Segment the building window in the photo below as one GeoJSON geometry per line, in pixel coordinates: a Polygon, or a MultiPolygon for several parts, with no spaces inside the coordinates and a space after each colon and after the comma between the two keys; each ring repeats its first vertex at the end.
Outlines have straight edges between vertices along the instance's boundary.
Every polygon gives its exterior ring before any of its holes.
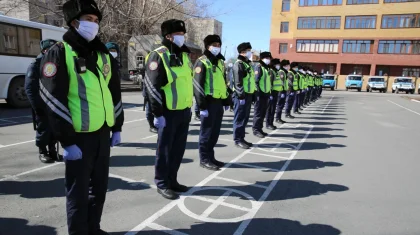
{"type": "Polygon", "coordinates": [[[345,27],[347,29],[375,29],[376,27],[376,16],[346,16],[345,27]]]}
{"type": "Polygon", "coordinates": [[[280,43],[279,46],[279,53],[282,54],[283,53],[287,53],[287,49],[288,45],[287,43],[280,43]]]}
{"type": "Polygon", "coordinates": [[[342,0],[299,0],[299,6],[320,6],[337,5],[342,5],[342,0]]]}
{"type": "Polygon", "coordinates": [[[378,4],[378,0],[347,0],[347,5],[351,5],[366,4],[378,4]]]}
{"type": "Polygon", "coordinates": [[[381,28],[420,28],[420,14],[405,14],[403,15],[383,15],[382,20],[382,24],[381,28]]]}
{"type": "Polygon", "coordinates": [[[289,12],[290,10],[290,0],[283,0],[282,3],[282,12],[289,12]]]}
{"type": "Polygon", "coordinates": [[[20,56],[37,56],[40,52],[41,30],[25,27],[0,23],[0,35],[4,35],[0,40],[0,53],[3,54],[13,55],[20,56]]]}
{"type": "Polygon", "coordinates": [[[288,33],[289,31],[289,22],[281,22],[281,27],[280,32],[283,33],[288,33]]]}
{"type": "Polygon", "coordinates": [[[384,0],[384,3],[398,3],[413,2],[420,2],[420,0],[384,0]]]}
{"type": "Polygon", "coordinates": [[[298,29],[340,29],[341,20],[341,16],[334,16],[332,17],[299,17],[298,20],[298,29]]]}
{"type": "Polygon", "coordinates": [[[372,40],[344,40],[343,43],[342,53],[359,53],[364,54],[371,53],[372,48],[374,41],[372,40]]]}
{"type": "Polygon", "coordinates": [[[378,49],[378,53],[383,54],[420,54],[420,41],[399,40],[380,40],[379,43],[378,49]]]}
{"type": "Polygon", "coordinates": [[[297,46],[296,51],[299,52],[320,53],[338,53],[338,47],[339,41],[337,40],[297,40],[297,46]]]}
{"type": "Polygon", "coordinates": [[[420,68],[403,68],[403,71],[402,76],[407,77],[419,77],[420,75],[420,68]]]}

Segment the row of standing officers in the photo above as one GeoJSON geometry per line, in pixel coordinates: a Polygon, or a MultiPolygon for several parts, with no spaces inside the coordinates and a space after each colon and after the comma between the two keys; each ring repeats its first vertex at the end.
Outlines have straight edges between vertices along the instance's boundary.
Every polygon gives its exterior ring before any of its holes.
{"type": "MultiPolygon", "coordinates": [[[[188,187],[179,183],[177,175],[184,155],[192,114],[191,109],[195,98],[201,121],[198,147],[201,167],[210,170],[218,170],[226,164],[216,159],[214,149],[219,137],[224,111],[228,110],[233,101],[234,113],[233,136],[236,146],[247,150],[253,145],[245,140],[245,128],[249,120],[252,103],[255,110],[253,124],[253,134],[263,139],[268,134],[263,131],[264,119],[266,119],[266,129],[275,130],[274,122],[285,123],[281,118],[284,107],[288,118],[295,118],[291,115],[292,107],[298,115],[301,108],[316,100],[321,94],[320,77],[313,71],[286,60],[273,59],[269,52],[261,52],[261,59],[255,68],[251,64],[251,43],[243,43],[238,46],[238,59],[233,65],[233,80],[228,84],[225,79],[224,57],[220,54],[222,42],[218,35],[209,35],[204,39],[205,49],[203,54],[193,66],[189,57],[190,50],[184,45],[186,29],[185,22],[174,19],[163,22],[161,26],[162,45],[150,53],[146,59],[145,86],[148,108],[152,114],[148,118],[158,133],[155,167],[155,181],[158,193],[168,199],[177,199],[179,193],[189,191],[188,187]]],[[[43,117],[43,123],[50,132],[52,137],[46,141],[37,142],[38,146],[53,145],[57,140],[63,147],[63,156],[65,164],[65,186],[68,232],[72,235],[108,234],[100,228],[101,215],[104,206],[108,182],[110,147],[118,145],[121,141],[121,133],[124,120],[124,113],[122,104],[118,63],[114,58],[118,54],[114,46],[105,46],[97,36],[102,15],[96,3],[92,0],[69,0],[63,6],[64,17],[69,27],[61,42],[53,42],[32,65],[28,71],[28,89],[33,91],[34,108],[37,115],[43,117]]],[[[43,161],[59,160],[55,149],[51,146],[52,159],[42,158],[43,161]]],[[[43,154],[48,151],[42,146],[43,154]]]]}

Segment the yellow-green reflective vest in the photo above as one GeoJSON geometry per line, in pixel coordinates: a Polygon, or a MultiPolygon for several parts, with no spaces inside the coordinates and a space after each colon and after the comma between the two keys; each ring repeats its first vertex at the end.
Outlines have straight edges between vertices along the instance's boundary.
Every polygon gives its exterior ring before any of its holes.
{"type": "Polygon", "coordinates": [[[299,87],[300,89],[304,89],[305,79],[305,75],[303,74],[299,74],[300,79],[299,82],[299,87]]]}
{"type": "Polygon", "coordinates": [[[271,91],[271,82],[270,71],[264,67],[262,65],[261,68],[262,74],[260,75],[259,84],[258,84],[261,91],[261,92],[266,93],[270,93],[271,91]]]}
{"type": "Polygon", "coordinates": [[[238,60],[234,63],[242,63],[245,67],[245,71],[246,69],[247,73],[246,77],[243,78],[243,84],[244,92],[249,94],[253,94],[256,90],[255,73],[255,72],[252,66],[251,66],[247,63],[240,60],[238,60]]]}
{"type": "Polygon", "coordinates": [[[98,130],[106,123],[109,127],[114,126],[115,122],[114,106],[112,96],[108,86],[110,80],[112,76],[111,65],[109,55],[102,53],[98,53],[97,67],[99,78],[91,71],[86,68],[86,72],[78,74],[75,64],[75,58],[79,58],[77,54],[68,43],[64,42],[63,43],[65,50],[65,56],[69,80],[68,104],[72,119],[73,125],[75,132],[94,132],[98,130]]]}
{"type": "Polygon", "coordinates": [[[284,84],[284,88],[287,92],[289,90],[289,86],[287,78],[287,74],[282,70],[279,70],[279,73],[280,79],[283,83],[284,84]]]}
{"type": "Polygon", "coordinates": [[[277,71],[273,69],[272,70],[273,74],[274,72],[275,77],[273,83],[273,90],[276,91],[280,92],[284,90],[285,88],[284,82],[283,81],[280,76],[280,72],[282,71],[277,71]]]}
{"type": "Polygon", "coordinates": [[[228,95],[227,90],[227,88],[224,77],[224,62],[223,60],[219,60],[217,66],[213,65],[207,58],[206,56],[203,56],[198,59],[205,65],[206,69],[206,77],[204,91],[206,96],[212,96],[213,98],[220,99],[226,99],[228,95]]]}
{"type": "Polygon", "coordinates": [[[290,72],[288,73],[291,73],[293,76],[293,90],[295,91],[299,90],[298,80],[296,74],[293,72],[288,71],[290,72]]]}
{"type": "MultiPolygon", "coordinates": [[[[193,78],[192,65],[189,58],[187,53],[182,52],[183,66],[173,67],[170,66],[170,51],[164,45],[154,50],[160,57],[163,62],[167,77],[168,83],[160,88],[165,92],[166,105],[168,110],[183,110],[187,108],[191,108],[193,101],[193,78]]],[[[150,54],[146,57],[146,63],[147,61],[150,54]]]]}

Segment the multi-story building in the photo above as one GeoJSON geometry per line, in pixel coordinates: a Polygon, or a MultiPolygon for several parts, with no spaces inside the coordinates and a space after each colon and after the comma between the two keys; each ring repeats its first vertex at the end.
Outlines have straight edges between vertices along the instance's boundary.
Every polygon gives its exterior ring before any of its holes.
{"type": "Polygon", "coordinates": [[[420,0],[287,0],[273,0],[270,49],[274,57],[302,63],[322,72],[339,75],[339,88],[344,86],[343,80],[346,75],[353,74],[391,76],[409,76],[418,78],[420,74],[420,0]]]}
{"type": "Polygon", "coordinates": [[[203,40],[207,35],[216,34],[220,36],[222,39],[222,22],[219,21],[215,19],[209,18],[211,19],[195,19],[195,18],[187,21],[187,40],[188,40],[196,44],[201,48],[204,49],[204,44],[203,40]]]}

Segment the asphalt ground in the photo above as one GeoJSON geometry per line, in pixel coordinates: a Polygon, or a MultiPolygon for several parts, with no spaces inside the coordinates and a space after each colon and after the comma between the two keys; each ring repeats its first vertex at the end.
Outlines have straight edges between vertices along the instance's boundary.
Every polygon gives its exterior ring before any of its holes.
{"type": "MultiPolygon", "coordinates": [[[[230,163],[223,170],[215,172],[208,171],[199,167],[197,144],[200,124],[193,120],[190,126],[187,148],[179,174],[179,181],[193,188],[182,196],[179,200],[169,201],[157,194],[153,181],[156,135],[149,132],[142,106],[143,99],[139,93],[123,93],[126,122],[123,129],[121,146],[112,149],[109,188],[101,224],[103,229],[112,234],[300,234],[330,235],[341,234],[415,235],[420,234],[419,171],[418,147],[420,104],[404,98],[400,95],[358,92],[326,91],[322,98],[303,111],[301,115],[271,132],[267,138],[259,139],[251,135],[250,120],[246,139],[256,144],[254,148],[245,151],[235,147],[232,138],[232,112],[226,112],[216,153],[218,159],[230,163]]],[[[39,162],[33,140],[34,134],[29,110],[8,109],[6,105],[0,103],[0,235],[32,235],[67,234],[64,189],[64,165],[60,163],[45,165],[39,162]]]]}

